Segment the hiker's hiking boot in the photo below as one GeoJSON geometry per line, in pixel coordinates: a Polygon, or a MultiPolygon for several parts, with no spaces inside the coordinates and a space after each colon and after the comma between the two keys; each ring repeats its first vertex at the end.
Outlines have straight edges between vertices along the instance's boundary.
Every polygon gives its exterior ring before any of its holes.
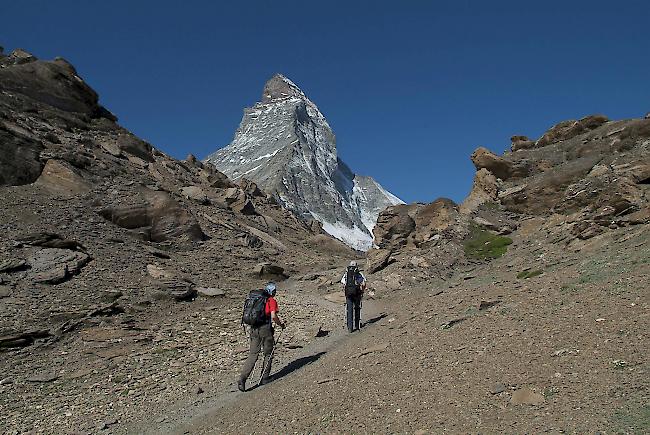
{"type": "Polygon", "coordinates": [[[244,392],[245,392],[245,382],[247,381],[239,379],[237,384],[239,391],[244,392]]]}

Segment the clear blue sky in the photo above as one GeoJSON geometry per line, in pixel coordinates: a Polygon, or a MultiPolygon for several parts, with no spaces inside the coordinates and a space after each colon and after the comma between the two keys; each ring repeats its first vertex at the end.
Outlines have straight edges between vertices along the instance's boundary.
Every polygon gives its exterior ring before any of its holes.
{"type": "Polygon", "coordinates": [[[324,113],[337,136],[339,153],[355,172],[373,176],[403,200],[428,202],[442,195],[460,201],[469,191],[474,170],[468,157],[477,145],[501,152],[507,148],[512,134],[523,134],[536,138],[555,122],[599,112],[614,118],[640,117],[650,110],[650,1],[447,1],[299,1],[60,1],[4,0],[1,6],[0,44],[8,51],[19,46],[42,58],[65,57],[76,66],[81,76],[100,93],[101,102],[120,118],[120,123],[174,157],[183,158],[190,152],[201,158],[230,142],[244,109],[258,100],[264,83],[274,72],[282,72],[298,84],[324,113]]]}

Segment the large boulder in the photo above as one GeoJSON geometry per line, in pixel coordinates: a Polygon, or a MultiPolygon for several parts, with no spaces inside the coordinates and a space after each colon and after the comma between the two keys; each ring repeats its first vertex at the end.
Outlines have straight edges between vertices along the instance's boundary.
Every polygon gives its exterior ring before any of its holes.
{"type": "Polygon", "coordinates": [[[65,196],[74,196],[86,193],[90,190],[90,185],[75,169],[65,162],[51,159],[47,162],[41,174],[34,184],[40,186],[53,193],[65,196]]]}
{"type": "Polygon", "coordinates": [[[146,240],[160,242],[176,237],[183,236],[195,241],[203,240],[205,236],[198,222],[193,215],[166,192],[152,191],[147,189],[130,198],[124,198],[124,202],[101,209],[98,213],[106,219],[123,228],[132,230],[146,240]]]}
{"type": "Polygon", "coordinates": [[[153,149],[151,145],[131,134],[125,133],[118,136],[117,141],[117,147],[120,151],[139,158],[147,162],[152,162],[155,160],[152,153],[153,149]]]}
{"type": "Polygon", "coordinates": [[[519,178],[526,177],[530,172],[530,166],[528,161],[522,159],[515,162],[505,158],[498,156],[490,151],[483,147],[478,147],[471,156],[472,161],[477,170],[485,168],[501,180],[507,180],[513,178],[519,178]]]}
{"type": "Polygon", "coordinates": [[[414,241],[417,246],[425,242],[432,240],[435,235],[448,232],[457,225],[459,218],[459,212],[458,207],[452,200],[445,198],[440,198],[418,209],[414,219],[415,225],[414,241]]]}
{"type": "Polygon", "coordinates": [[[374,239],[374,243],[381,248],[385,248],[395,244],[400,244],[405,243],[407,238],[415,228],[415,222],[409,212],[414,212],[418,205],[409,205],[401,204],[386,208],[378,217],[377,223],[373,230],[374,239]]]}
{"type": "Polygon", "coordinates": [[[46,248],[38,251],[31,255],[27,261],[31,268],[30,276],[33,281],[39,283],[56,284],[64,281],[81,271],[82,267],[88,263],[91,259],[86,253],[66,249],[50,248],[46,248]]]}
{"type": "Polygon", "coordinates": [[[43,149],[43,145],[39,142],[27,137],[19,135],[8,129],[0,121],[0,186],[7,185],[23,185],[33,183],[40,175],[42,171],[43,165],[39,160],[39,154],[43,149]]]}

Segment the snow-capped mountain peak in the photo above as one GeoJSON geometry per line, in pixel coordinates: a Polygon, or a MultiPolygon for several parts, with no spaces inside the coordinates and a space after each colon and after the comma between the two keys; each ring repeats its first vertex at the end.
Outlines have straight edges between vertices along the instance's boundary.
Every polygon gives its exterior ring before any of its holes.
{"type": "Polygon", "coordinates": [[[335,136],[325,118],[317,107],[296,84],[281,74],[276,74],[265,84],[261,101],[244,110],[244,115],[232,142],[227,146],[208,156],[207,161],[235,180],[245,177],[254,181],[266,191],[274,194],[283,205],[305,219],[313,218],[321,222],[324,230],[356,249],[367,250],[372,246],[372,231],[379,213],[386,207],[403,202],[384,189],[373,178],[355,175],[337,156],[335,136]]]}

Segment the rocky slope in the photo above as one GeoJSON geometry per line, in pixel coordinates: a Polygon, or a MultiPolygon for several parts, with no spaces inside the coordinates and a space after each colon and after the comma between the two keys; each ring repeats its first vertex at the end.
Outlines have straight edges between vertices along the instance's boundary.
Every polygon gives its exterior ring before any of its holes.
{"type": "MultiPolygon", "coordinates": [[[[245,337],[239,324],[242,295],[270,279],[281,281],[280,287],[323,292],[339,272],[331,268],[355,255],[347,246],[315,229],[278,204],[252,182],[237,183],[190,155],[184,162],[173,159],[118,125],[115,117],[98,103],[98,96],[63,58],[43,62],[21,49],[0,57],[0,315],[0,427],[9,433],[31,431],[59,434],[79,430],[91,431],[111,418],[138,418],[153,407],[195,392],[188,384],[199,372],[210,374],[203,387],[234,378],[245,337]]],[[[304,344],[314,338],[313,324],[296,319],[292,340],[304,344]]],[[[294,296],[293,309],[314,310],[312,301],[294,296]]],[[[324,328],[333,321],[329,313],[318,313],[324,328]]]]}
{"type": "Polygon", "coordinates": [[[205,160],[234,180],[251,179],[266,191],[274,194],[281,204],[305,220],[314,219],[322,223],[323,229],[356,249],[367,250],[372,244],[371,233],[379,213],[388,206],[401,203],[399,199],[385,190],[373,178],[355,175],[343,161],[337,157],[335,137],[325,118],[314,103],[292,82],[284,76],[277,74],[268,81],[263,90],[262,101],[245,110],[243,118],[232,142],[211,155],[205,160]]]}
{"type": "Polygon", "coordinates": [[[390,289],[399,286],[400,269],[409,268],[411,273],[421,276],[443,276],[453,272],[453,267],[479,262],[494,256],[489,250],[476,251],[474,244],[479,240],[498,251],[497,245],[509,243],[504,236],[514,232],[521,223],[532,217],[543,217],[554,223],[556,242],[571,250],[580,248],[585,240],[621,227],[647,224],[650,220],[650,118],[612,121],[601,115],[592,115],[579,120],[566,121],[552,127],[539,140],[533,141],[524,136],[512,136],[512,150],[499,157],[485,148],[479,148],[470,156],[477,170],[472,190],[461,206],[443,198],[427,205],[415,204],[390,207],[380,215],[374,230],[376,249],[368,252],[370,272],[382,271],[378,276],[390,289]]]}
{"type": "Polygon", "coordinates": [[[647,433],[650,429],[648,389],[650,306],[650,197],[649,172],[650,119],[610,121],[599,115],[555,125],[536,142],[515,135],[511,152],[499,156],[480,148],[471,157],[477,169],[473,190],[461,206],[442,198],[430,204],[396,205],[381,213],[374,231],[377,248],[368,252],[367,270],[376,312],[364,310],[366,324],[362,331],[324,353],[313,351],[311,363],[292,377],[201,411],[200,417],[182,419],[171,426],[175,433],[237,432],[242,433],[456,433],[647,433]],[[259,402],[274,396],[273,406],[266,409],[263,422],[240,417],[259,411],[259,402]]]}

